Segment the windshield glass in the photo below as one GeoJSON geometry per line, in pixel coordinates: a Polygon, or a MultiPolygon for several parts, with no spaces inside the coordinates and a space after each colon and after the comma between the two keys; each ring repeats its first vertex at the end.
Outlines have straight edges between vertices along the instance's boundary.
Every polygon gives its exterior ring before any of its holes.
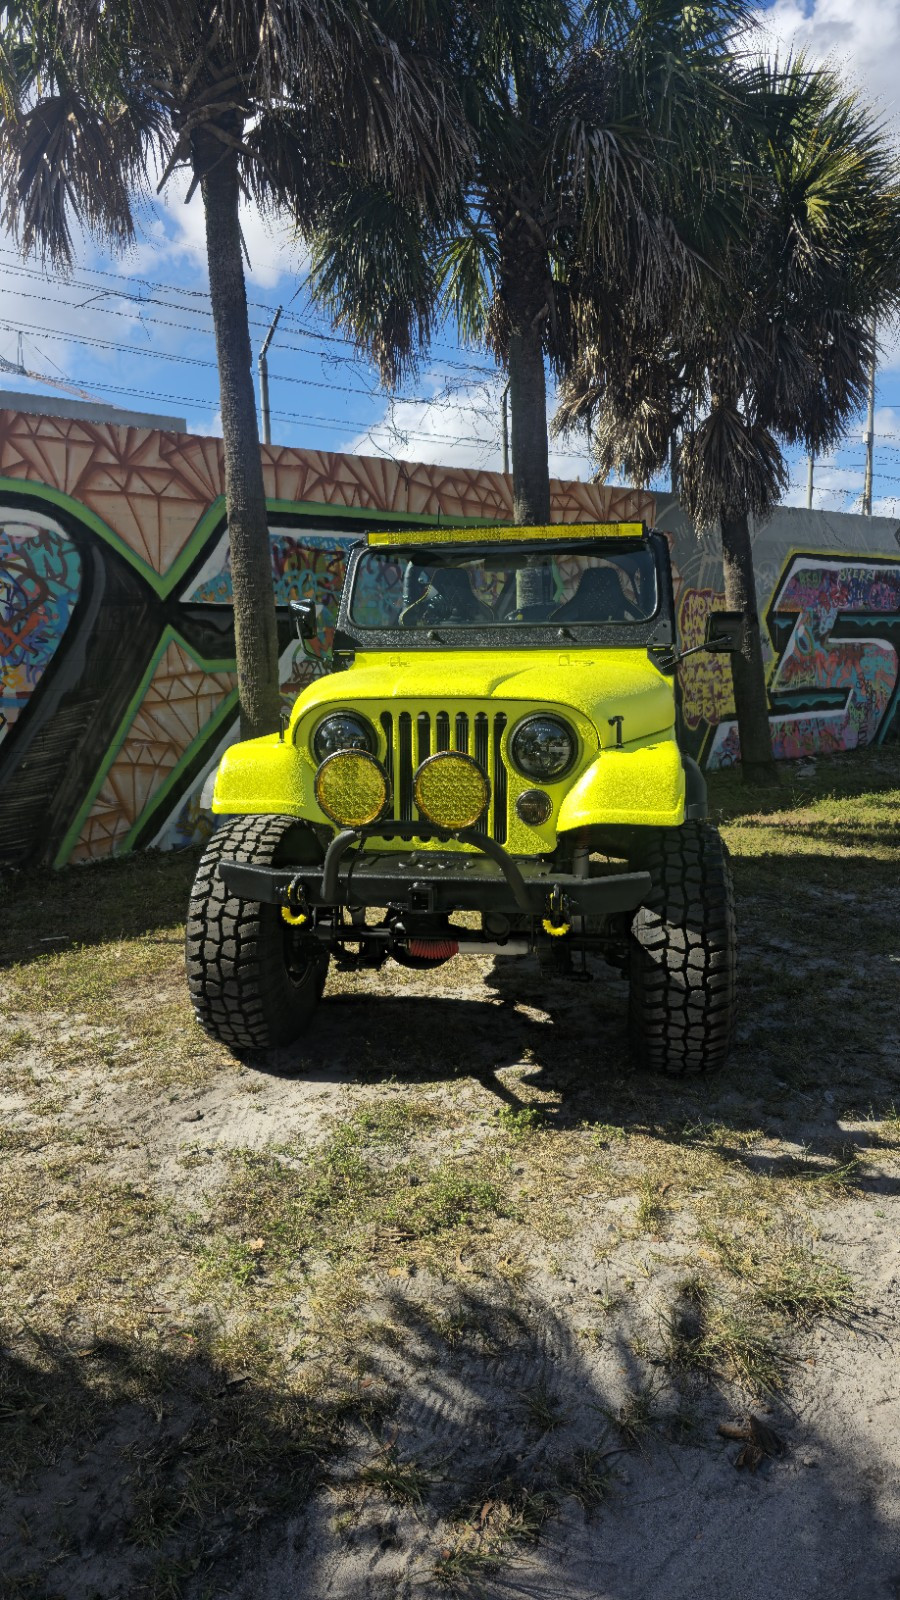
{"type": "Polygon", "coordinates": [[[610,550],[575,542],[571,547],[499,546],[478,550],[466,547],[365,550],[356,565],[349,605],[350,620],[365,629],[409,629],[511,627],[549,623],[562,626],[625,624],[650,620],[657,608],[657,582],[654,556],[648,547],[610,550]]]}

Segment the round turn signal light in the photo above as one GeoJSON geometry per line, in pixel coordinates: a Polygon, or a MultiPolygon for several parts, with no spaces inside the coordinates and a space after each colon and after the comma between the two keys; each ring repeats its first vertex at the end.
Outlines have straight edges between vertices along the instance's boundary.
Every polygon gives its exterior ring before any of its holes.
{"type": "Polygon", "coordinates": [[[547,822],[552,814],[553,806],[550,796],[540,789],[530,789],[522,792],[515,801],[515,809],[520,820],[531,826],[538,826],[547,822]]]}
{"type": "Polygon", "coordinates": [[[360,827],[376,821],[383,815],[390,798],[390,783],[385,769],[374,756],[363,750],[344,749],[334,752],[323,761],[316,773],[314,788],[317,801],[323,812],[337,824],[347,827],[360,827]]]}
{"type": "Polygon", "coordinates": [[[455,830],[473,826],[483,814],[490,798],[490,783],[474,758],[460,752],[443,751],[428,757],[417,770],[414,780],[414,798],[420,813],[434,824],[455,830]]]}

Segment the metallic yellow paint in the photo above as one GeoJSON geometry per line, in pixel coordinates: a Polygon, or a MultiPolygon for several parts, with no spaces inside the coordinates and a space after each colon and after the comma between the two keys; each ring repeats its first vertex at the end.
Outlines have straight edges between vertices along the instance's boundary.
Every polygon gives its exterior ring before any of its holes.
{"type": "Polygon", "coordinates": [[[369,530],[367,537],[368,545],[373,548],[425,544],[433,545],[442,544],[484,542],[522,542],[540,539],[569,540],[573,539],[607,537],[612,538],[641,538],[644,533],[644,523],[588,523],[530,526],[491,526],[481,530],[473,528],[433,527],[400,531],[384,530],[369,530]]]}
{"type": "Polygon", "coordinates": [[[666,735],[657,735],[620,747],[606,748],[570,788],[560,808],[558,823],[561,832],[598,823],[625,825],[677,826],[684,820],[685,778],[679,749],[673,731],[666,735]]]}
{"type": "MultiPolygon", "coordinates": [[[[284,744],[274,735],[232,746],[223,757],[216,779],[213,810],[219,813],[288,813],[333,826],[315,799],[316,760],[311,749],[312,732],[325,711],[347,710],[368,716],[377,734],[377,759],[385,764],[388,752],[379,713],[409,711],[414,728],[419,711],[429,711],[433,722],[438,710],[504,713],[507,721],[501,746],[508,783],[508,851],[525,856],[552,852],[559,832],[590,824],[679,825],[684,815],[684,778],[675,737],[673,685],[641,649],[571,648],[563,649],[360,652],[349,670],[316,679],[297,698],[284,744]],[[524,824],[514,809],[519,794],[535,785],[512,767],[507,758],[508,740],[519,720],[538,711],[562,715],[578,733],[578,757],[571,771],[559,782],[542,784],[554,807],[546,824],[524,824]],[[617,748],[616,720],[621,718],[622,748],[617,748]]],[[[399,838],[378,848],[403,850],[409,847],[399,838]]],[[[453,843],[442,848],[469,849],[453,843]]]]}
{"type": "Polygon", "coordinates": [[[565,716],[576,710],[596,726],[601,744],[615,743],[615,732],[608,719],[621,715],[623,743],[672,727],[674,719],[673,686],[641,649],[568,648],[564,649],[432,650],[360,652],[349,671],[316,679],[295,702],[290,731],[297,744],[309,744],[308,720],[327,711],[360,711],[377,725],[378,707],[397,712],[431,704],[471,712],[491,703],[491,709],[513,712],[517,719],[536,712],[556,711],[565,716]]]}
{"type": "Polygon", "coordinates": [[[217,770],[212,805],[213,812],[219,814],[294,814],[300,816],[318,813],[313,790],[314,771],[306,767],[292,743],[274,734],[236,744],[226,750],[217,770]]]}

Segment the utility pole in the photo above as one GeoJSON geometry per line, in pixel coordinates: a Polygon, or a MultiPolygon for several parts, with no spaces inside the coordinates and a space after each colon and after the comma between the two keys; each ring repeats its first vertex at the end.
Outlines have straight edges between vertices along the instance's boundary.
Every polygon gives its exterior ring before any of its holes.
{"type": "Polygon", "coordinates": [[[270,410],[269,397],[267,352],[280,318],[283,309],[280,305],[276,311],[260,350],[258,362],[262,435],[262,443],[271,444],[270,410]]]}
{"type": "Polygon", "coordinates": [[[814,457],[811,452],[808,456],[807,471],[807,493],[806,506],[808,510],[812,510],[813,504],[814,474],[814,457]]]}
{"type": "Polygon", "coordinates": [[[508,380],[502,391],[501,396],[502,444],[503,474],[508,475],[510,470],[509,455],[509,428],[508,401],[510,384],[508,380]]]}
{"type": "Polygon", "coordinates": [[[873,317],[872,326],[872,358],[870,372],[866,432],[865,436],[866,458],[864,487],[862,501],[862,511],[865,516],[871,517],[872,511],[874,436],[875,387],[876,373],[876,352],[875,348],[876,322],[873,317]]]}

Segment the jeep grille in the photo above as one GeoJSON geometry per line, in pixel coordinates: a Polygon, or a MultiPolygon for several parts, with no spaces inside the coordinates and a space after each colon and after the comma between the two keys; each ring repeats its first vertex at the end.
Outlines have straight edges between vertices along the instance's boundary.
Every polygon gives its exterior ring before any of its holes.
{"type": "Polygon", "coordinates": [[[435,714],[422,710],[415,717],[409,712],[382,712],[380,720],[386,743],[386,763],[393,790],[393,815],[396,820],[413,822],[419,817],[413,798],[413,776],[419,765],[431,754],[452,749],[472,756],[491,781],[491,802],[474,831],[488,834],[500,844],[507,839],[508,784],[501,752],[502,736],[508,720],[504,713],[477,712],[472,716],[464,711],[439,710],[435,714]]]}

